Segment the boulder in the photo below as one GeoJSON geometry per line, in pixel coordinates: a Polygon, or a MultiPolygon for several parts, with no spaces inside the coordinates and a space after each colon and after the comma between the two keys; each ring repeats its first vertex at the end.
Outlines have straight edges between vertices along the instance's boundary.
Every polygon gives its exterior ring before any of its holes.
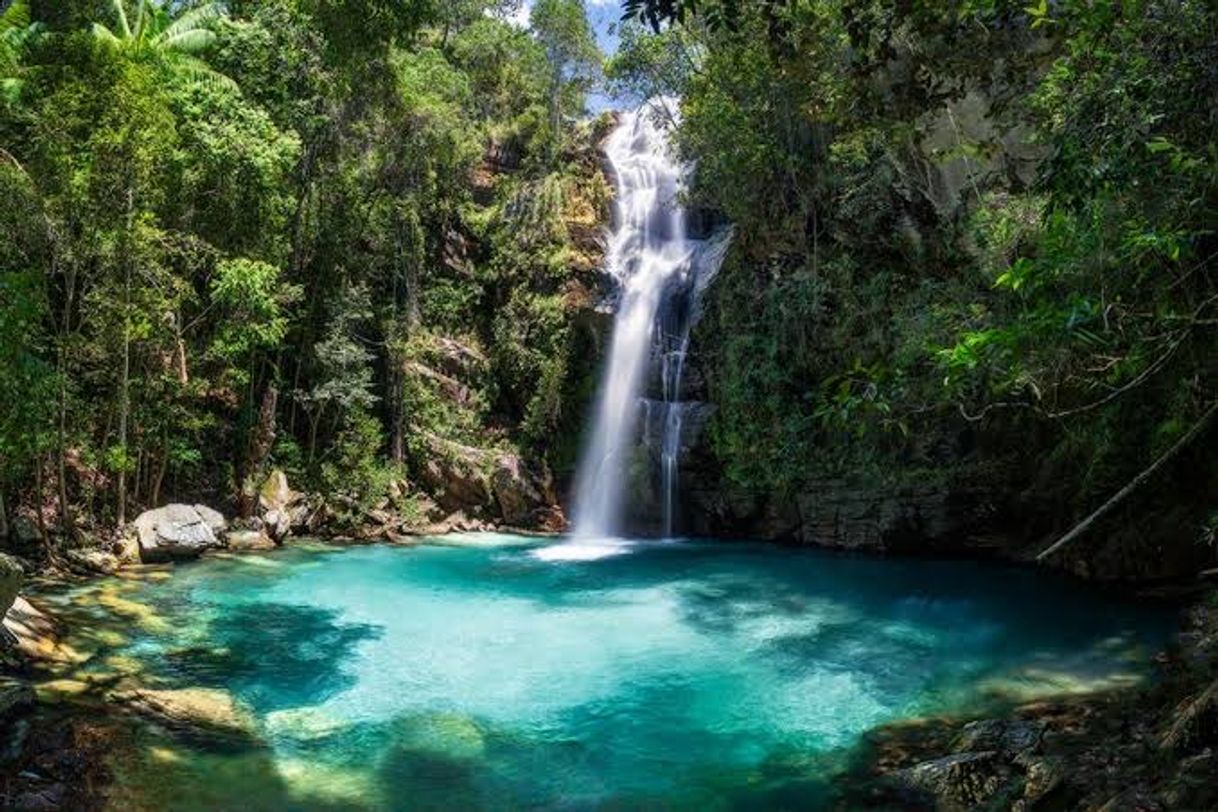
{"type": "Polygon", "coordinates": [[[935,808],[947,812],[982,808],[1001,791],[1005,788],[1013,776],[1014,770],[994,751],[983,751],[957,754],[924,762],[893,774],[898,783],[917,792],[933,798],[935,808]]]}
{"type": "Polygon", "coordinates": [[[270,537],[263,532],[256,530],[234,530],[226,533],[225,538],[227,549],[238,552],[267,550],[275,548],[276,544],[270,537]]]}
{"type": "Polygon", "coordinates": [[[957,752],[972,751],[995,751],[1008,756],[1015,756],[1024,753],[1033,752],[1039,748],[1045,727],[1043,723],[1024,720],[995,720],[972,721],[964,727],[956,746],[957,752]]]}
{"type": "Polygon", "coordinates": [[[13,539],[21,546],[28,546],[36,544],[42,539],[38,527],[34,521],[25,516],[19,516],[13,520],[10,531],[13,539]]]}
{"type": "Polygon", "coordinates": [[[307,517],[304,502],[304,495],[291,489],[285,473],[280,468],[271,471],[259,491],[259,513],[266,535],[275,542],[281,542],[291,531],[294,526],[300,526],[307,517]]]}
{"type": "Polygon", "coordinates": [[[32,707],[35,700],[35,694],[33,688],[27,683],[8,677],[0,677],[0,719],[7,719],[32,707]]]}
{"type": "Polygon", "coordinates": [[[110,575],[116,573],[120,566],[120,562],[115,555],[101,550],[93,549],[74,549],[66,552],[65,557],[70,569],[78,573],[110,575]]]}
{"type": "Polygon", "coordinates": [[[117,561],[120,567],[141,565],[140,547],[137,534],[133,528],[129,530],[119,535],[112,543],[110,551],[117,561]]]}
{"type": "Polygon", "coordinates": [[[185,558],[195,558],[205,550],[222,546],[218,534],[224,531],[226,523],[222,515],[211,509],[201,505],[170,504],[141,514],[133,523],[139,546],[141,560],[148,563],[185,558]]]}
{"type": "Polygon", "coordinates": [[[205,524],[212,530],[213,534],[218,537],[223,533],[227,526],[227,522],[222,514],[211,508],[203,505],[195,504],[194,509],[205,524]]]}
{"type": "Polygon", "coordinates": [[[483,507],[491,502],[492,494],[489,471],[493,463],[488,452],[477,448],[466,446],[431,435],[425,435],[429,450],[428,459],[421,471],[421,478],[443,509],[449,511],[483,507]]]}
{"type": "Polygon", "coordinates": [[[22,582],[23,574],[23,569],[16,559],[0,552],[0,619],[4,616],[15,601],[22,582]]]}

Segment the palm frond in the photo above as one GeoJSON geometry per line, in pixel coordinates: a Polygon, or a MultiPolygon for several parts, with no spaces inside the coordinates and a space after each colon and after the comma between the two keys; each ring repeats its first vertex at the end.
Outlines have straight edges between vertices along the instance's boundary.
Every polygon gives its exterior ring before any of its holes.
{"type": "MultiPolygon", "coordinates": [[[[131,38],[131,30],[124,5],[124,0],[112,0],[112,6],[115,10],[115,14],[119,22],[119,28],[124,38],[131,38]]],[[[94,33],[96,33],[97,24],[95,24],[94,33]]],[[[139,0],[142,4],[143,0],[139,0]]]]}
{"type": "Polygon", "coordinates": [[[121,47],[123,40],[117,35],[104,25],[100,23],[94,23],[91,30],[94,37],[99,40],[102,44],[116,48],[121,47]]]}
{"type": "Polygon", "coordinates": [[[216,35],[212,31],[205,29],[182,30],[168,37],[164,33],[155,38],[155,44],[158,49],[177,51],[183,53],[195,53],[208,47],[215,41],[216,35]]]}
{"type": "Polygon", "coordinates": [[[29,6],[26,0],[17,0],[0,15],[0,32],[7,33],[14,30],[24,30],[30,26],[31,20],[29,6]]]}
{"type": "Polygon", "coordinates": [[[187,11],[170,24],[154,38],[155,44],[186,51],[203,47],[214,41],[214,34],[206,27],[209,23],[225,16],[220,4],[212,2],[187,11]],[[205,33],[211,37],[205,44],[194,45],[198,41],[183,35],[197,33],[205,33]],[[184,43],[184,45],[174,45],[170,43],[184,43]]]}
{"type": "Polygon", "coordinates": [[[185,55],[181,55],[172,61],[175,72],[190,83],[196,83],[214,89],[220,89],[239,92],[239,86],[229,77],[213,69],[202,60],[196,57],[185,55]]]}

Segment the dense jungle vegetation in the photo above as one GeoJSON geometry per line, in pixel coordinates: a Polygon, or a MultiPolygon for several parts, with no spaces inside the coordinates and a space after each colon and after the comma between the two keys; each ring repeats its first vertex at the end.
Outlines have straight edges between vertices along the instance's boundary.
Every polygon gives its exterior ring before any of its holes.
{"type": "Polygon", "coordinates": [[[1218,14],[1208,2],[870,2],[653,2],[626,3],[635,20],[608,72],[624,91],[682,97],[679,147],[696,166],[693,201],[723,213],[736,226],[736,242],[695,346],[704,355],[714,403],[713,450],[730,480],[749,487],[791,492],[829,475],[932,480],[968,466],[971,476],[1030,494],[1043,514],[1021,520],[1070,526],[1159,460],[1186,452],[1187,461],[1140,513],[1172,514],[1175,524],[1149,529],[1185,546],[1213,546],[1215,469],[1201,442],[1215,404],[1215,254],[1218,250],[1218,14]]]}
{"type": "MultiPolygon", "coordinates": [[[[569,473],[596,364],[594,334],[576,326],[597,294],[595,236],[611,195],[596,163],[598,128],[584,123],[584,95],[600,82],[601,61],[580,0],[537,0],[527,29],[506,21],[518,4],[485,0],[232,0],[228,2],[7,2],[0,49],[4,267],[0,516],[29,505],[44,527],[110,526],[165,498],[220,493],[239,503],[272,463],[312,489],[366,500],[453,443],[516,449],[541,470],[569,473]]],[[[694,341],[715,413],[709,447],[723,486],[790,495],[828,476],[927,481],[966,474],[1030,498],[1045,529],[1065,530],[1142,473],[1183,453],[1196,463],[1167,480],[1172,537],[1203,548],[1215,535],[1214,466],[1199,449],[1214,408],[1218,183],[1218,15],[1212,2],[769,0],[627,0],[606,84],[617,99],[681,98],[677,147],[695,166],[690,201],[735,225],[735,240],[694,341]]]]}
{"type": "Polygon", "coordinates": [[[4,183],[0,253],[3,258],[0,517],[29,508],[42,533],[112,527],[171,497],[247,502],[269,465],[287,469],[295,484],[360,503],[375,501],[414,464],[456,442],[521,450],[539,462],[574,453],[560,441],[580,433],[563,404],[569,385],[588,386],[573,372],[570,300],[597,261],[573,243],[572,230],[595,236],[608,199],[589,124],[577,124],[601,58],[578,0],[547,0],[534,5],[529,29],[507,19],[520,4],[477,0],[244,0],[225,3],[21,0],[5,3],[0,51],[0,182],[4,183]]]}

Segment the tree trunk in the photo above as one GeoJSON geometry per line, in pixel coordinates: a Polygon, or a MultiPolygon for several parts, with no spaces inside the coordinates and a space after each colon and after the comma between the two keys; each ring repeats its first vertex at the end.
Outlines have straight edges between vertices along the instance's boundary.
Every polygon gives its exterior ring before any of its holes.
{"type": "Polygon", "coordinates": [[[182,386],[186,386],[189,382],[186,348],[185,342],[182,333],[180,316],[175,315],[175,331],[176,335],[175,360],[176,371],[178,380],[182,386]]]}
{"type": "Polygon", "coordinates": [[[49,534],[46,524],[44,512],[44,476],[43,467],[44,461],[40,453],[36,462],[35,473],[35,504],[36,522],[44,552],[49,560],[51,557],[51,547],[49,534]]]}
{"type": "Polygon", "coordinates": [[[58,354],[58,368],[59,386],[56,461],[56,472],[60,520],[63,531],[70,539],[75,537],[74,521],[68,501],[66,471],[66,460],[67,448],[66,433],[67,411],[67,380],[66,357],[62,342],[58,354]]]}
{"type": "Polygon", "coordinates": [[[124,266],[122,315],[122,361],[120,378],[118,444],[121,450],[122,456],[117,477],[117,499],[116,522],[120,528],[126,523],[127,501],[126,488],[128,429],[130,407],[129,396],[130,374],[130,319],[131,267],[132,263],[131,246],[134,215],[134,191],[129,188],[127,192],[126,239],[124,266]]]}
{"type": "Polygon", "coordinates": [[[1218,402],[1214,402],[1206,411],[1190,430],[1176,442],[1173,446],[1133,479],[1123,488],[1065,535],[1036,556],[1038,563],[1055,553],[1087,532],[1095,522],[1102,518],[1142,485],[1167,462],[1174,457],[1201,434],[1218,410],[1218,402]]]}
{"type": "Polygon", "coordinates": [[[0,539],[7,539],[10,534],[10,530],[7,513],[7,507],[4,495],[4,490],[0,487],[0,539]]]}
{"type": "Polygon", "coordinates": [[[168,452],[167,447],[163,445],[159,460],[156,466],[150,491],[150,507],[155,509],[160,506],[160,495],[164,477],[166,472],[168,459],[168,452]]]}

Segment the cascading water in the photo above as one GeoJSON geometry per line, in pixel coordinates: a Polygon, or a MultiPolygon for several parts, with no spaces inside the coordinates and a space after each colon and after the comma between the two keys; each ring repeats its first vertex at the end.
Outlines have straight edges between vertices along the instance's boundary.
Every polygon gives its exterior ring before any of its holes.
{"type": "Polygon", "coordinates": [[[576,480],[573,542],[539,551],[546,558],[595,558],[618,551],[628,460],[637,440],[643,385],[653,360],[659,360],[663,400],[647,402],[665,410],[662,418],[661,461],[665,536],[671,535],[684,408],[681,388],[690,331],[696,318],[700,297],[717,271],[728,241],[726,232],[709,239],[693,239],[688,233],[686,213],[676,200],[686,168],[672,159],[664,130],[658,123],[662,102],[654,102],[625,115],[605,146],[617,187],[616,226],[608,247],[607,270],[616,278],[620,293],[606,369],[602,380],[588,446],[581,461],[576,480]]]}

